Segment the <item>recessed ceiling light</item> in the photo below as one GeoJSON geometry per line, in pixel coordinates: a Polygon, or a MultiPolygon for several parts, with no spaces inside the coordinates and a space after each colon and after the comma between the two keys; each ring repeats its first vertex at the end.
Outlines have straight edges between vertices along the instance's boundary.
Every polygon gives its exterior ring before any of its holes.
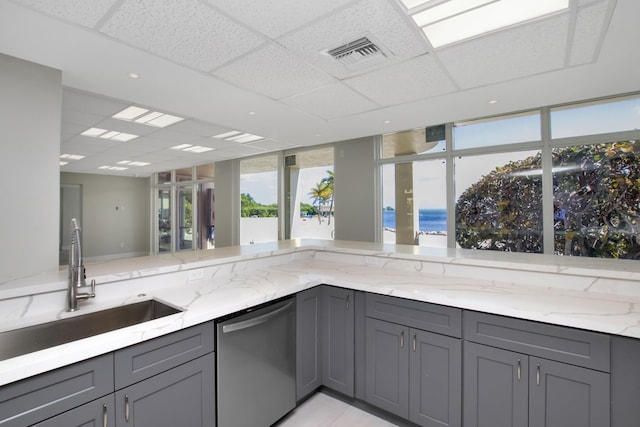
{"type": "Polygon", "coordinates": [[[107,130],[98,128],[90,128],[81,133],[81,135],[93,137],[97,137],[106,132],[107,132],[107,130]]]}
{"type": "Polygon", "coordinates": [[[150,110],[139,107],[133,106],[129,106],[123,110],[113,115],[112,117],[117,119],[130,121],[137,117],[138,117],[150,110]]]}
{"type": "Polygon", "coordinates": [[[62,166],[66,165],[70,162],[61,161],[60,160],[59,165],[62,166]]]}
{"type": "Polygon", "coordinates": [[[244,133],[240,131],[232,131],[224,133],[213,136],[214,138],[221,139],[228,141],[240,143],[245,143],[252,142],[264,139],[264,137],[248,133],[244,133]]]}
{"type": "Polygon", "coordinates": [[[184,118],[156,111],[149,112],[151,111],[142,107],[131,106],[111,116],[114,118],[127,121],[134,121],[134,122],[151,126],[163,128],[184,120],[184,118]]]}
{"type": "Polygon", "coordinates": [[[130,72],[129,74],[128,72],[128,76],[133,79],[139,79],[140,77],[140,75],[139,74],[134,72],[130,72]]]}
{"type": "Polygon", "coordinates": [[[66,154],[61,154],[60,157],[61,159],[74,160],[79,160],[85,158],[85,156],[84,155],[66,154]]]}
{"type": "Polygon", "coordinates": [[[225,139],[236,136],[241,134],[243,132],[237,131],[231,131],[229,132],[219,134],[212,137],[220,139],[225,139]]]}
{"type": "Polygon", "coordinates": [[[133,161],[129,163],[129,166],[136,166],[141,167],[151,165],[151,163],[147,162],[133,161]]]}
{"type": "Polygon", "coordinates": [[[390,122],[390,120],[385,120],[384,122],[385,124],[389,124],[390,122]]]}
{"type": "Polygon", "coordinates": [[[121,132],[114,131],[110,131],[108,132],[103,134],[98,137],[100,138],[107,139],[111,139],[119,134],[121,132]]]}
{"type": "Polygon", "coordinates": [[[247,114],[252,115],[256,115],[256,112],[255,111],[251,111],[247,114]]]}
{"type": "Polygon", "coordinates": [[[520,0],[500,0],[496,1],[480,0],[461,0],[456,2],[452,1],[441,3],[435,6],[412,15],[415,22],[423,31],[434,48],[439,47],[487,33],[513,25],[568,9],[570,0],[540,0],[524,2],[520,0]]]}
{"type": "Polygon", "coordinates": [[[432,0],[401,0],[404,5],[407,9],[412,9],[419,6],[427,3],[432,0]]]}
{"type": "Polygon", "coordinates": [[[499,101],[495,100],[491,100],[487,102],[490,104],[495,104],[499,101]]]}
{"type": "Polygon", "coordinates": [[[212,148],[202,146],[187,144],[182,144],[170,148],[174,150],[175,150],[191,152],[196,153],[202,153],[215,150],[212,148]]]}

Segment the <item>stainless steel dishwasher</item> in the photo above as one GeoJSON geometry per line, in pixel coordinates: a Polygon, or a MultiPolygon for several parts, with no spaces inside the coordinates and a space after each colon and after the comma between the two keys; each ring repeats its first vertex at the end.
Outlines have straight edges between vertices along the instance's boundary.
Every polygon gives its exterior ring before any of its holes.
{"type": "Polygon", "coordinates": [[[242,312],[217,324],[217,403],[218,427],[269,427],[296,406],[295,380],[296,371],[295,354],[295,298],[289,298],[269,305],[242,312]]]}

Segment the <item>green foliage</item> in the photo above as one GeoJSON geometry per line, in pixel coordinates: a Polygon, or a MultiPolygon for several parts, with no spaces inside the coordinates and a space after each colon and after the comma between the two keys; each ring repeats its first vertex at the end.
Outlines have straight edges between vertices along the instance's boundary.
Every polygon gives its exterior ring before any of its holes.
{"type": "Polygon", "coordinates": [[[278,217],[278,204],[264,205],[256,202],[250,194],[242,193],[241,196],[241,217],[278,217]]]}
{"type": "MultiPolygon", "coordinates": [[[[640,141],[624,141],[602,144],[570,147],[553,150],[554,248],[556,254],[596,257],[637,259],[640,255],[640,141]]],[[[538,155],[499,167],[466,190],[457,201],[456,208],[457,227],[456,239],[462,248],[477,248],[508,251],[542,252],[542,200],[541,157],[538,155]]]]}
{"type": "Polygon", "coordinates": [[[300,213],[303,214],[314,216],[318,214],[318,211],[316,207],[305,203],[300,203],[300,213]]]}

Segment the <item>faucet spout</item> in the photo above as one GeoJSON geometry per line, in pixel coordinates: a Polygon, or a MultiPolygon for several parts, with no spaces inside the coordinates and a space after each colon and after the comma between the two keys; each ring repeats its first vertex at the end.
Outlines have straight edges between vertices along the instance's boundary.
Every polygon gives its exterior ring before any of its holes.
{"type": "Polygon", "coordinates": [[[85,270],[82,257],[82,252],[80,236],[80,227],[76,217],[71,220],[71,233],[69,257],[69,275],[66,310],[70,312],[77,310],[79,300],[84,300],[95,297],[95,279],[91,283],[91,293],[78,292],[78,288],[87,286],[86,281],[85,270]]]}

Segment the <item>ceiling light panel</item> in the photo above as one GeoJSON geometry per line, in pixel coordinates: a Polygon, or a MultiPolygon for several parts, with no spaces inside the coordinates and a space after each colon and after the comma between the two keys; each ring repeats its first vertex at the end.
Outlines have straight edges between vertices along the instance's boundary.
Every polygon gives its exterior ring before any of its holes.
{"type": "Polygon", "coordinates": [[[131,121],[140,116],[141,116],[150,110],[143,108],[135,106],[129,106],[123,110],[113,115],[112,117],[121,120],[126,120],[131,121]]]}
{"type": "Polygon", "coordinates": [[[242,132],[238,131],[229,131],[231,132],[226,132],[221,134],[215,135],[214,138],[223,139],[225,139],[237,136],[238,135],[242,134],[242,132]]]}
{"type": "Polygon", "coordinates": [[[128,44],[148,51],[181,64],[207,72],[256,48],[267,40],[242,26],[203,2],[188,0],[176,0],[163,2],[160,8],[156,0],[125,0],[99,30],[104,33],[128,44]]]}
{"type": "Polygon", "coordinates": [[[270,44],[234,62],[215,71],[214,75],[240,86],[248,88],[256,92],[275,99],[279,99],[326,85],[336,81],[333,77],[308,63],[293,53],[276,45],[270,44]]]}
{"type": "Polygon", "coordinates": [[[379,43],[394,55],[388,60],[398,62],[427,52],[423,40],[416,34],[415,29],[402,13],[387,0],[363,0],[355,3],[319,20],[304,28],[289,35],[282,37],[279,41],[282,45],[319,68],[338,78],[345,78],[355,73],[322,52],[339,46],[367,35],[372,37],[374,42],[379,43]]]}
{"type": "Polygon", "coordinates": [[[81,133],[81,135],[93,137],[98,137],[103,134],[107,132],[107,130],[99,128],[89,128],[81,133]]]}
{"type": "Polygon", "coordinates": [[[157,111],[152,111],[139,107],[131,106],[113,115],[112,118],[160,128],[166,127],[184,120],[184,118],[157,111]]]}
{"type": "Polygon", "coordinates": [[[122,132],[115,131],[111,131],[99,128],[90,128],[81,133],[81,135],[98,138],[105,139],[113,140],[122,142],[126,142],[136,138],[140,135],[131,134],[122,132]]]}
{"type": "MultiPolygon", "coordinates": [[[[444,3],[441,7],[447,7],[446,13],[437,13],[440,7],[431,8],[437,12],[433,18],[422,16],[429,13],[430,9],[414,15],[414,19],[422,17],[419,21],[430,23],[422,28],[425,34],[434,48],[440,47],[534,19],[568,9],[569,0],[540,0],[524,2],[520,0],[501,0],[482,5],[483,0],[460,0],[472,6],[479,6],[461,13],[458,9],[449,5],[455,2],[444,3]],[[448,12],[453,13],[447,17],[448,12]]],[[[426,24],[417,24],[421,26],[426,24]]]]}
{"type": "Polygon", "coordinates": [[[455,0],[445,2],[412,15],[414,22],[420,27],[436,22],[487,4],[496,0],[455,0]]]}
{"type": "Polygon", "coordinates": [[[61,154],[60,157],[61,159],[72,160],[79,160],[85,158],[85,156],[84,155],[66,154],[61,154]]]}

